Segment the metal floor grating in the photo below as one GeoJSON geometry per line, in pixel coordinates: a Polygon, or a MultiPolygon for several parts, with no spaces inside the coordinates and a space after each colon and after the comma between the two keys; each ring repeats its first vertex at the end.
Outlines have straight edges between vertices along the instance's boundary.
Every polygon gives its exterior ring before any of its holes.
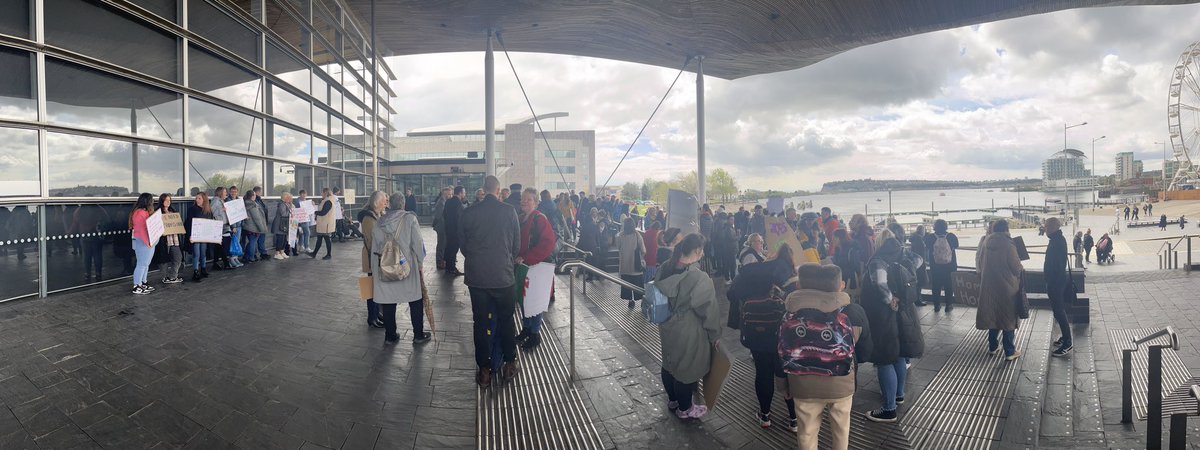
{"type": "MultiPolygon", "coordinates": [[[[796,448],[796,435],[784,427],[778,426],[765,430],[760,428],[753,414],[758,411],[758,403],[754,388],[754,366],[747,361],[735,360],[729,377],[722,391],[721,402],[710,414],[715,414],[771,448],[796,448]]],[[[587,298],[613,320],[648,352],[657,361],[661,362],[661,345],[658,333],[658,327],[645,321],[639,309],[628,309],[626,301],[619,298],[619,288],[609,283],[589,283],[587,298]]],[[[900,427],[894,424],[880,424],[868,421],[860,413],[853,413],[851,417],[850,449],[905,449],[912,448],[900,427]]],[[[786,405],[781,395],[776,395],[772,405],[772,416],[777,417],[788,417],[786,405]]],[[[827,419],[819,434],[819,448],[830,448],[827,419]]]]}
{"type": "MultiPolygon", "coordinates": [[[[1147,415],[1147,404],[1148,352],[1145,347],[1150,344],[1168,344],[1169,340],[1165,337],[1144,344],[1140,349],[1132,354],[1132,384],[1134,412],[1139,420],[1145,420],[1147,415]]],[[[1162,382],[1163,392],[1163,397],[1167,398],[1171,393],[1191,379],[1190,371],[1179,357],[1176,351],[1168,348],[1162,352],[1163,378],[1162,382]]],[[[1121,350],[1132,347],[1132,342],[1139,337],[1151,334],[1160,330],[1153,328],[1141,328],[1137,329],[1111,329],[1109,333],[1115,358],[1118,362],[1122,360],[1121,350]]]]}
{"type": "Polygon", "coordinates": [[[518,348],[521,373],[511,384],[503,386],[495,385],[488,389],[477,388],[477,449],[602,449],[606,448],[577,390],[569,381],[567,363],[552,327],[547,322],[543,327],[542,344],[533,351],[525,351],[518,348]]]}

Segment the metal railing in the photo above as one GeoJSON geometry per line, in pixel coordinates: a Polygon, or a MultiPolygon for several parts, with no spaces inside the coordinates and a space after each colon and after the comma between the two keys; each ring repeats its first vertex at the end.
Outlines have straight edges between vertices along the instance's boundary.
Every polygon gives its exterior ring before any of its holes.
{"type": "MultiPolygon", "coordinates": [[[[1122,423],[1133,423],[1132,354],[1143,344],[1165,336],[1170,338],[1168,344],[1156,344],[1148,345],[1147,405],[1147,425],[1146,448],[1153,450],[1161,449],[1163,400],[1162,387],[1163,370],[1162,355],[1163,349],[1168,348],[1178,351],[1179,347],[1178,337],[1172,327],[1167,327],[1162,330],[1134,340],[1132,348],[1122,349],[1122,382],[1121,386],[1122,404],[1122,423]]],[[[1172,437],[1176,434],[1173,428],[1172,437]]]]}
{"type": "MultiPolygon", "coordinates": [[[[572,384],[576,379],[576,368],[575,305],[575,283],[577,275],[581,270],[612,282],[638,293],[644,294],[644,288],[628,282],[603,270],[579,260],[571,260],[560,263],[558,271],[570,271],[569,293],[569,320],[570,324],[569,335],[570,368],[569,379],[572,384]]],[[[586,296],[586,287],[584,292],[586,296]]]]}

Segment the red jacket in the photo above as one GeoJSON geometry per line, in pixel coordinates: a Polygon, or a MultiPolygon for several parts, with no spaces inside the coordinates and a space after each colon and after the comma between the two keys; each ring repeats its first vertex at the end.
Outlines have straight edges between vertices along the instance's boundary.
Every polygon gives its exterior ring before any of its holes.
{"type": "Polygon", "coordinates": [[[658,243],[658,237],[661,230],[649,229],[643,235],[645,249],[644,262],[646,267],[657,267],[658,265],[657,257],[658,243]]]}
{"type": "Polygon", "coordinates": [[[518,256],[523,259],[525,265],[532,266],[542,262],[550,257],[556,246],[556,236],[548,219],[540,212],[536,210],[526,215],[521,223],[521,244],[518,256]],[[535,233],[538,237],[537,242],[531,244],[531,239],[535,233]]]}

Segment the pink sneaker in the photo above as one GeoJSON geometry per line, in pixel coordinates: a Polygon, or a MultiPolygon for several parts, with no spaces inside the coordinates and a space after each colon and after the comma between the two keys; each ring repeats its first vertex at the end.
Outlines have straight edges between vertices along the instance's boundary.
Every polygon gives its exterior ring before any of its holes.
{"type": "Polygon", "coordinates": [[[707,406],[703,405],[694,405],[686,411],[678,410],[675,411],[677,417],[681,419],[699,419],[705,415],[708,411],[707,406]]]}

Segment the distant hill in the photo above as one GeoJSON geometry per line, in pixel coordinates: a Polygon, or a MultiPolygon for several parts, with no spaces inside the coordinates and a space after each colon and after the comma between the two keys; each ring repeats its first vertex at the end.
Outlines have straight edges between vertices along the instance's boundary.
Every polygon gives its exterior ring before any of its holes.
{"type": "Polygon", "coordinates": [[[1040,186],[1042,180],[1026,178],[1020,179],[973,181],[921,180],[884,180],[866,179],[839,181],[824,183],[821,192],[827,193],[877,191],[896,190],[922,190],[980,188],[1013,188],[1031,186],[1040,186]]]}

